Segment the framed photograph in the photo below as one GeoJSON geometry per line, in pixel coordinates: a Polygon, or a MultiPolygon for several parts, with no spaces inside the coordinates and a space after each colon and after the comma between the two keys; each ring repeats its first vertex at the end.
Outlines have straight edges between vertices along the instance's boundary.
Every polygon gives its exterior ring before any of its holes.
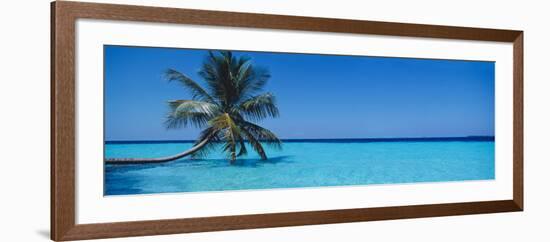
{"type": "Polygon", "coordinates": [[[52,2],[51,143],[51,239],[58,241],[351,222],[519,211],[523,210],[523,31],[243,13],[71,2],[52,2]]]}

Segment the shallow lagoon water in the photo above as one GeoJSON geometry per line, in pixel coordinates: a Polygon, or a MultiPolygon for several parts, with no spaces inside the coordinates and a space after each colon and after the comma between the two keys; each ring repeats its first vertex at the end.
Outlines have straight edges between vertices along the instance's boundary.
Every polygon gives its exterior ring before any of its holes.
{"type": "MultiPolygon", "coordinates": [[[[339,141],[318,142],[299,141],[285,142],[282,150],[275,150],[265,146],[269,160],[263,161],[249,148],[249,154],[239,159],[235,165],[230,165],[222,152],[214,152],[205,159],[193,160],[186,158],[162,164],[128,165],[105,165],[105,195],[116,195],[237,190],[358,185],[481,180],[494,179],[495,174],[494,159],[494,141],[394,141],[390,142],[380,141],[375,142],[349,141],[339,141]]],[[[192,147],[192,143],[178,142],[149,143],[145,142],[109,143],[105,145],[105,156],[109,158],[120,157],[157,157],[175,154],[192,147]]]]}

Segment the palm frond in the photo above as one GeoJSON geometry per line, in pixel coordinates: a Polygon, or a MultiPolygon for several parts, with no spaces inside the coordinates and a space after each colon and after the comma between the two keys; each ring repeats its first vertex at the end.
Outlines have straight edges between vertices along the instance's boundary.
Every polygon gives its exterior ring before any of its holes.
{"type": "Polygon", "coordinates": [[[245,128],[242,129],[248,141],[256,152],[259,154],[262,160],[266,160],[267,158],[267,156],[263,147],[256,137],[254,137],[254,135],[245,128]]]}
{"type": "Polygon", "coordinates": [[[239,106],[239,111],[245,116],[250,118],[254,120],[259,120],[263,119],[267,117],[278,117],[279,111],[276,105],[276,100],[273,94],[269,93],[265,93],[257,96],[252,97],[242,102],[239,106]]]}
{"type": "Polygon", "coordinates": [[[240,150],[238,154],[237,153],[237,157],[240,157],[248,154],[248,151],[247,151],[244,139],[242,140],[241,141],[240,146],[240,150]]]}
{"type": "Polygon", "coordinates": [[[216,54],[210,51],[208,56],[205,60],[201,69],[199,72],[199,75],[206,80],[209,89],[211,94],[224,106],[229,105],[234,102],[236,95],[235,88],[231,76],[230,67],[231,63],[231,59],[228,58],[227,53],[221,52],[221,54],[216,54]]]}
{"type": "Polygon", "coordinates": [[[215,104],[210,103],[201,101],[189,100],[174,100],[169,102],[170,111],[165,122],[165,126],[170,129],[184,127],[186,127],[191,124],[196,127],[202,127],[206,125],[210,119],[216,115],[219,111],[219,107],[215,104]]]}
{"type": "Polygon", "coordinates": [[[209,123],[213,128],[220,130],[221,134],[221,137],[224,142],[224,151],[229,152],[229,155],[232,161],[237,157],[236,151],[239,146],[242,147],[244,146],[244,141],[242,135],[241,129],[235,122],[231,116],[227,113],[224,113],[212,119],[209,123]]]}
{"type": "Polygon", "coordinates": [[[250,58],[245,56],[237,58],[228,51],[224,51],[217,54],[210,52],[205,60],[201,69],[198,74],[207,81],[209,92],[218,100],[226,105],[231,105],[247,97],[251,96],[262,89],[265,85],[270,77],[269,70],[251,65],[250,58]]]}
{"type": "Polygon", "coordinates": [[[247,130],[255,139],[261,142],[263,142],[275,148],[280,149],[282,148],[282,143],[280,139],[272,132],[271,131],[256,124],[242,120],[239,125],[243,130],[247,130]]]}
{"type": "Polygon", "coordinates": [[[171,100],[173,101],[168,101],[169,105],[169,106],[174,113],[177,114],[184,112],[191,111],[200,112],[212,115],[216,114],[217,111],[219,111],[219,107],[217,104],[203,101],[189,100],[171,100]]]}
{"type": "Polygon", "coordinates": [[[239,91],[242,97],[246,97],[248,95],[253,95],[262,90],[268,81],[271,76],[270,72],[266,69],[262,67],[250,65],[243,65],[241,68],[244,70],[240,70],[241,75],[239,76],[240,80],[238,82],[239,91]]]}
{"type": "Polygon", "coordinates": [[[193,100],[194,99],[205,101],[214,102],[214,99],[196,82],[190,78],[176,70],[172,69],[169,69],[165,71],[165,77],[169,82],[176,81],[183,85],[183,86],[191,92],[193,100]]]}

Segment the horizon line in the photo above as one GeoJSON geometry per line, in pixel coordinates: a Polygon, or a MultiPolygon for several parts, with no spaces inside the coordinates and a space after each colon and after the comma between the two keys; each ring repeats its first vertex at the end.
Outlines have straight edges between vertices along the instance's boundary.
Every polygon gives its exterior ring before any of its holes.
{"type": "MultiPolygon", "coordinates": [[[[279,140],[284,141],[316,141],[314,140],[320,141],[327,140],[325,141],[352,140],[362,141],[375,140],[437,140],[449,140],[453,139],[483,140],[494,140],[496,136],[492,135],[472,135],[470,136],[445,136],[423,137],[388,137],[366,138],[283,138],[279,140]]],[[[104,143],[129,142],[163,142],[167,143],[172,142],[193,142],[197,140],[191,139],[177,139],[161,140],[155,139],[157,140],[104,140],[104,143]]]]}

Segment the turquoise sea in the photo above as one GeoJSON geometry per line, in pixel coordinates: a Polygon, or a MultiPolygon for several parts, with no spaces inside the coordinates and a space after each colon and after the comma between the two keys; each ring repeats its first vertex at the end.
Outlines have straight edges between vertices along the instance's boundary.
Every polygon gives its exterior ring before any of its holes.
{"type": "MultiPolygon", "coordinates": [[[[494,138],[485,138],[376,139],[301,140],[285,140],[281,150],[266,149],[269,160],[263,162],[250,148],[248,156],[239,159],[235,165],[230,165],[222,152],[213,152],[209,157],[199,160],[182,159],[162,164],[130,165],[105,165],[104,187],[105,195],[149,194],[156,193],[221,191],[232,190],[289,188],[406,183],[481,180],[495,179],[494,152],[494,138]]],[[[175,154],[191,147],[192,142],[172,141],[148,141],[131,142],[106,142],[105,149],[105,157],[157,157],[175,154]]]]}

